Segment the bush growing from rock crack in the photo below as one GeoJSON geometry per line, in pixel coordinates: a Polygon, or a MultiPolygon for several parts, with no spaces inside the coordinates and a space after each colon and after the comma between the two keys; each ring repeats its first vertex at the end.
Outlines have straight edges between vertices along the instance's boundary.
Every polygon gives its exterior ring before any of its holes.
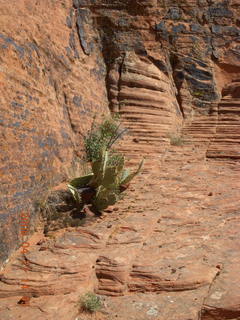
{"type": "Polygon", "coordinates": [[[178,146],[182,146],[184,143],[184,141],[182,137],[172,137],[170,141],[171,145],[178,146]]]}
{"type": "Polygon", "coordinates": [[[114,204],[120,199],[120,193],[124,191],[128,186],[130,182],[140,171],[143,165],[143,160],[139,163],[138,169],[134,172],[130,172],[130,170],[124,168],[125,160],[124,156],[121,154],[115,154],[114,159],[109,153],[109,151],[103,150],[101,157],[91,163],[92,168],[92,172],[91,174],[74,179],[68,184],[69,189],[78,205],[82,203],[82,208],[86,203],[91,203],[96,211],[101,211],[114,204]],[[91,193],[93,194],[89,197],[85,195],[91,193]]]}
{"type": "Polygon", "coordinates": [[[140,163],[138,169],[134,172],[124,168],[125,162],[124,155],[111,149],[113,144],[122,136],[124,130],[120,131],[120,126],[119,119],[111,119],[109,118],[104,120],[101,124],[96,127],[93,125],[89,133],[85,138],[85,143],[87,158],[91,163],[92,173],[71,180],[68,186],[79,208],[82,209],[85,204],[91,204],[96,212],[100,212],[109,206],[115,204],[121,197],[120,193],[124,191],[128,186],[130,182],[140,171],[143,165],[143,159],[140,163]]]}
{"type": "Polygon", "coordinates": [[[169,134],[167,135],[170,140],[170,144],[174,146],[180,146],[184,145],[185,141],[181,135],[177,134],[169,134]]]}
{"type": "Polygon", "coordinates": [[[93,293],[89,292],[87,293],[81,297],[80,301],[80,305],[83,310],[88,312],[93,313],[97,311],[102,308],[102,303],[100,297],[93,293]]]}
{"type": "Polygon", "coordinates": [[[105,119],[102,123],[98,124],[95,123],[95,117],[94,119],[91,128],[88,132],[86,136],[84,136],[84,142],[86,154],[87,161],[91,161],[96,160],[100,158],[103,150],[109,150],[118,139],[123,135],[126,130],[120,130],[120,121],[119,117],[115,116],[113,118],[109,117],[105,119]]]}

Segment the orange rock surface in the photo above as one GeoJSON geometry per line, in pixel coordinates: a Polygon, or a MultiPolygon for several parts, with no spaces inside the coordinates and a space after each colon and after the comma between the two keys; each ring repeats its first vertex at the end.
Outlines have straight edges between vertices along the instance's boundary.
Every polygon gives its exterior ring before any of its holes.
{"type": "Polygon", "coordinates": [[[239,214],[240,196],[240,119],[240,70],[239,47],[240,1],[209,1],[201,0],[171,1],[146,0],[142,1],[64,0],[58,1],[52,0],[40,1],[20,0],[12,6],[4,0],[0,0],[0,74],[1,96],[0,122],[1,192],[0,215],[0,261],[3,266],[0,278],[0,319],[73,320],[93,319],[106,320],[217,320],[240,320],[240,277],[239,268],[240,218],[239,214]],[[146,161],[143,172],[134,182],[130,191],[118,205],[118,210],[107,213],[85,226],[56,232],[53,237],[31,242],[30,250],[23,255],[20,250],[10,255],[20,244],[20,212],[30,212],[32,231],[38,214],[36,206],[48,189],[66,180],[70,170],[77,171],[83,151],[82,137],[90,127],[94,114],[109,113],[109,110],[121,114],[123,125],[130,130],[118,147],[128,158],[129,165],[135,166],[144,155],[146,161]],[[93,316],[79,311],[79,297],[87,291],[93,291],[102,296],[104,308],[93,316]],[[24,307],[18,303],[25,296],[30,297],[29,306],[24,307]],[[173,145],[176,137],[180,139],[179,145],[173,145]]]}

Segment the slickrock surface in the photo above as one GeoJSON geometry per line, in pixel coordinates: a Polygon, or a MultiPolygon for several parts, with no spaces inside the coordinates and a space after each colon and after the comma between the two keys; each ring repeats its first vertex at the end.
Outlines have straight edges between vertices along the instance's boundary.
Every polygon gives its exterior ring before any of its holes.
{"type": "Polygon", "coordinates": [[[0,46],[1,126],[0,144],[1,176],[0,231],[0,264],[11,258],[0,274],[0,319],[73,320],[149,320],[240,320],[240,215],[239,112],[240,102],[239,87],[240,71],[239,48],[240,0],[222,1],[188,0],[184,1],[86,0],[48,0],[44,1],[20,0],[15,3],[0,0],[1,22],[0,46]],[[130,130],[119,147],[129,158],[129,165],[135,166],[144,155],[146,161],[143,173],[134,182],[130,191],[113,211],[83,227],[62,230],[49,238],[31,242],[30,253],[9,255],[20,245],[20,213],[30,212],[32,230],[38,210],[36,205],[49,187],[64,181],[70,170],[77,176],[82,152],[82,136],[90,127],[94,114],[109,113],[109,109],[121,114],[124,126],[130,130]],[[79,297],[87,291],[93,291],[101,295],[104,302],[104,309],[93,316],[79,311],[79,297]],[[182,133],[184,143],[180,146],[171,145],[170,140],[182,133]],[[31,297],[29,306],[23,307],[18,303],[24,295],[31,297]]]}
{"type": "MultiPolygon", "coordinates": [[[[199,129],[200,137],[204,139],[200,130],[205,126],[205,137],[211,136],[222,88],[239,78],[240,71],[239,48],[240,24],[239,20],[240,10],[239,0],[212,1],[208,0],[146,0],[142,1],[132,0],[34,0],[18,0],[13,6],[10,1],[0,0],[0,86],[1,90],[0,135],[1,184],[0,189],[0,266],[4,263],[21,242],[19,231],[19,213],[30,213],[31,232],[36,224],[38,206],[48,189],[62,182],[69,176],[78,175],[83,153],[83,136],[91,126],[94,113],[99,115],[117,110],[123,115],[126,126],[132,129],[132,137],[136,142],[131,145],[131,139],[122,148],[129,152],[130,146],[136,151],[141,151],[140,142],[144,145],[144,154],[164,151],[169,140],[168,136],[179,130],[183,121],[199,129]],[[199,114],[204,118],[195,118],[199,114]]],[[[208,157],[224,157],[225,153],[238,159],[236,129],[237,125],[237,106],[234,97],[225,96],[219,108],[219,119],[222,123],[217,130],[216,136],[208,152],[208,157]]]]}
{"type": "Polygon", "coordinates": [[[138,177],[130,192],[118,206],[118,210],[104,215],[103,219],[99,219],[90,226],[63,231],[51,240],[47,240],[40,245],[32,245],[31,252],[25,255],[25,263],[28,267],[28,271],[21,270],[21,256],[14,258],[1,276],[0,291],[0,318],[5,320],[16,319],[88,319],[89,315],[78,312],[77,301],[82,293],[90,290],[104,296],[104,310],[95,315],[96,319],[144,320],[148,319],[169,320],[211,320],[240,319],[240,282],[238,269],[240,261],[239,247],[240,235],[240,218],[239,214],[240,196],[240,162],[229,159],[222,161],[207,158],[209,143],[205,136],[205,141],[186,142],[183,146],[166,145],[164,153],[157,153],[154,147],[151,155],[155,162],[147,158],[146,163],[147,171],[138,177]],[[29,308],[16,305],[20,298],[26,294],[32,296],[29,308]],[[21,289],[22,279],[30,288],[21,289]]]}

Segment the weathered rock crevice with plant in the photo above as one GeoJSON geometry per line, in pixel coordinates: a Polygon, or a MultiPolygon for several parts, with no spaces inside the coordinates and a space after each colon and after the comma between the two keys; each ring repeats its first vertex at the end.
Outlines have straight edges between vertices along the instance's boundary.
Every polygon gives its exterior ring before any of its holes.
{"type": "Polygon", "coordinates": [[[85,167],[85,174],[70,180],[67,186],[69,190],[53,191],[44,203],[42,207],[43,217],[45,221],[45,233],[66,227],[75,227],[85,224],[86,212],[90,212],[94,215],[101,215],[101,212],[114,204],[123,198],[123,194],[127,189],[133,178],[140,173],[144,160],[141,161],[134,172],[124,166],[126,161],[125,156],[114,148],[116,144],[122,137],[126,133],[126,129],[121,129],[121,122],[118,116],[110,116],[97,123],[94,119],[90,130],[84,136],[85,155],[82,160],[85,167]]]}
{"type": "Polygon", "coordinates": [[[110,206],[115,204],[121,197],[121,193],[127,189],[131,181],[140,171],[143,164],[143,159],[140,163],[139,166],[135,172],[131,172],[130,170],[125,168],[125,158],[123,154],[116,151],[113,147],[114,143],[124,134],[125,130],[120,130],[120,121],[117,118],[105,119],[99,126],[93,126],[84,139],[86,151],[86,157],[91,166],[91,173],[74,179],[67,185],[80,209],[82,209],[85,204],[90,204],[94,212],[100,212],[110,206]]]}

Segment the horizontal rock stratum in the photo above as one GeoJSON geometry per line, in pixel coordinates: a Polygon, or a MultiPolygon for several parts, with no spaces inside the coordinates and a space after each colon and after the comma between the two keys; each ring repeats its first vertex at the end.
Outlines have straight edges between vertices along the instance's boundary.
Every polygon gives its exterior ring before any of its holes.
{"type": "MultiPolygon", "coordinates": [[[[104,215],[103,219],[99,219],[84,227],[73,228],[56,233],[53,239],[46,238],[31,244],[30,252],[23,257],[21,253],[14,255],[2,274],[0,285],[0,316],[4,319],[59,319],[70,320],[78,318],[88,319],[88,314],[79,314],[77,303],[81,294],[87,291],[94,291],[104,297],[104,310],[97,315],[99,319],[137,319],[180,320],[239,319],[240,315],[239,301],[240,283],[238,268],[239,262],[240,219],[238,210],[240,202],[239,191],[240,164],[235,158],[206,158],[211,146],[204,133],[200,142],[198,129],[194,140],[193,129],[185,127],[185,131],[192,133],[191,142],[189,136],[185,136],[186,142],[181,146],[166,146],[164,154],[153,151],[146,161],[146,171],[138,178],[134,187],[124,200],[119,203],[118,210],[104,215]],[[24,294],[31,297],[29,307],[21,307],[17,303],[24,294]],[[23,281],[29,287],[20,288],[23,281]],[[28,268],[27,272],[22,269],[25,264],[28,268]]],[[[144,143],[138,142],[138,148],[142,148],[141,154],[149,153],[144,143]]],[[[124,148],[131,148],[128,139],[124,148]]],[[[137,149],[136,156],[141,153],[137,149]]]]}
{"type": "Polygon", "coordinates": [[[83,320],[90,318],[87,314],[79,314],[77,303],[81,294],[87,291],[94,291],[104,297],[104,310],[95,315],[98,320],[144,320],[148,319],[167,320],[240,320],[239,238],[240,172],[239,160],[240,156],[240,57],[240,4],[238,0],[214,1],[199,0],[173,1],[147,0],[143,1],[65,0],[48,0],[40,1],[20,0],[13,4],[0,0],[0,84],[1,92],[0,123],[1,190],[0,215],[0,261],[2,268],[0,279],[0,319],[83,320]],[[121,114],[123,125],[130,130],[118,147],[129,159],[129,165],[135,166],[144,155],[146,161],[142,175],[137,178],[132,190],[118,206],[118,210],[108,214],[83,227],[63,230],[50,239],[38,234],[38,242],[32,238],[30,251],[24,256],[17,250],[21,243],[21,214],[30,214],[29,237],[37,227],[39,205],[52,187],[67,181],[69,176],[78,173],[82,166],[83,136],[91,126],[94,115],[109,114],[110,110],[121,114]],[[18,303],[24,294],[30,297],[30,307],[24,308],[18,303]],[[174,138],[180,138],[180,145],[174,147],[174,138]],[[24,280],[29,288],[20,287],[24,280]],[[27,273],[23,268],[24,263],[29,267],[27,273]]]}
{"type": "MultiPolygon", "coordinates": [[[[168,135],[184,122],[198,121],[195,116],[213,114],[217,112],[217,104],[221,98],[221,91],[233,81],[237,81],[240,68],[239,51],[239,1],[159,1],[155,0],[137,1],[119,0],[111,1],[69,0],[36,2],[20,0],[13,7],[3,0],[0,2],[1,14],[0,52],[1,62],[0,77],[1,93],[1,182],[2,180],[0,213],[1,221],[1,254],[0,259],[1,265],[20,244],[19,225],[19,213],[29,213],[31,217],[31,232],[36,222],[38,207],[48,189],[61,182],[78,170],[83,152],[82,143],[82,135],[90,128],[94,114],[100,115],[111,111],[123,113],[133,134],[138,136],[141,141],[150,142],[159,150],[169,140],[168,135]],[[141,122],[141,129],[135,123],[134,119],[141,122]],[[150,135],[147,140],[145,136],[146,131],[150,135]],[[144,123],[139,119],[144,115],[144,123]]],[[[218,144],[216,141],[208,155],[213,156],[218,144]]],[[[224,149],[228,149],[232,141],[226,141],[224,149]]],[[[218,115],[226,114],[223,105],[218,115]]],[[[231,124],[227,134],[232,139],[231,124]]],[[[228,109],[228,96],[223,102],[228,109]]],[[[229,109],[230,114],[234,114],[234,110],[229,109]]]]}

